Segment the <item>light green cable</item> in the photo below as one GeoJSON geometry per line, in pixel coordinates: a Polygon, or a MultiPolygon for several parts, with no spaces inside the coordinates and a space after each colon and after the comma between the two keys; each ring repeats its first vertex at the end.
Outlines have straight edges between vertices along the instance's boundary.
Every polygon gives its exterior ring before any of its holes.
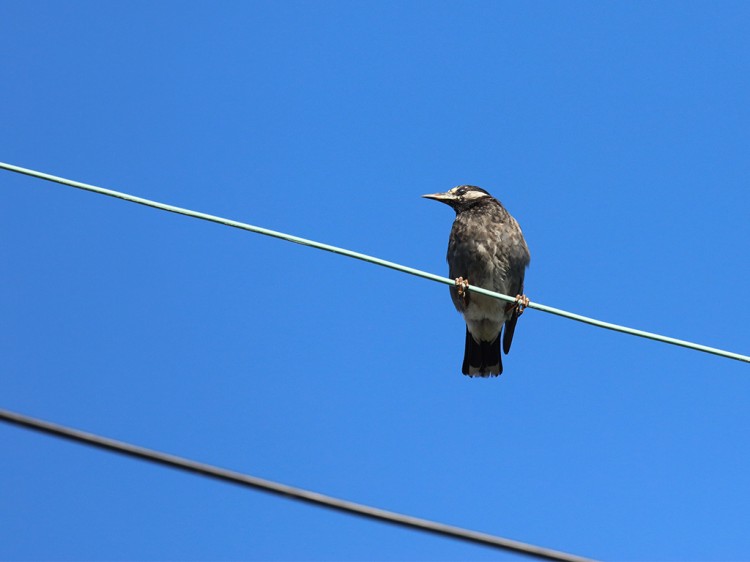
{"type": "MultiPolygon", "coordinates": [[[[455,285],[454,280],[346,249],[224,218],[162,203],[107,189],[0,162],[0,168],[73,187],[121,199],[143,205],[269,236],[357,259],[448,285],[455,285]]],[[[633,335],[745,362],[750,363],[750,356],[740,354],[636,329],[598,320],[534,302],[530,302],[528,307],[606,329],[633,335]]],[[[473,286],[469,286],[470,291],[509,302],[514,302],[516,298],[473,286]]]]}

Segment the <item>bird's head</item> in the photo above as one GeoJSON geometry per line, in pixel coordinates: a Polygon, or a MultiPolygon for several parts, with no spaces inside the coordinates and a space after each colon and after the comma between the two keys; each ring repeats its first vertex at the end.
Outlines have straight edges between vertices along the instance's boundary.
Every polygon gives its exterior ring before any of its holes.
{"type": "Polygon", "coordinates": [[[446,204],[452,207],[457,212],[478,203],[494,201],[494,198],[486,191],[480,187],[468,185],[462,185],[453,188],[446,192],[442,193],[426,194],[421,197],[435,200],[446,204]]]}

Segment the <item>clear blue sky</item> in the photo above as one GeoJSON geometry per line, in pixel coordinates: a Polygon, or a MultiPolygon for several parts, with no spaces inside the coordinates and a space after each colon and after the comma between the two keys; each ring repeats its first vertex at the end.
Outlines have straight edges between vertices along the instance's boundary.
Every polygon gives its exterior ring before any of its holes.
{"type": "MultiPolygon", "coordinates": [[[[345,247],[445,275],[444,255],[453,212],[419,196],[469,182],[492,191],[520,221],[533,256],[525,287],[532,301],[747,354],[750,350],[750,268],[750,4],[742,2],[205,2],[3,2],[0,21],[2,125],[0,160],[345,247]]],[[[592,328],[532,310],[523,315],[501,378],[474,381],[460,374],[465,328],[444,286],[345,258],[1,171],[0,407],[327,494],[584,555],[612,560],[721,560],[746,558],[750,549],[750,365],[592,328]]],[[[0,560],[497,560],[494,551],[337,514],[0,425],[0,560]]]]}

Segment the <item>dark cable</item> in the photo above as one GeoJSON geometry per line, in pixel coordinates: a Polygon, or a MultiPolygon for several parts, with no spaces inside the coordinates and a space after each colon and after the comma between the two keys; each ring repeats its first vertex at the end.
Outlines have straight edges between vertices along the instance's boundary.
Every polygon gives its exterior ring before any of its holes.
{"type": "Polygon", "coordinates": [[[171,455],[48,422],[20,414],[0,409],[0,421],[102,449],[204,476],[274,494],[339,511],[409,528],[544,559],[571,562],[584,562],[592,560],[586,558],[483,533],[384,510],[332,497],[171,455]]]}

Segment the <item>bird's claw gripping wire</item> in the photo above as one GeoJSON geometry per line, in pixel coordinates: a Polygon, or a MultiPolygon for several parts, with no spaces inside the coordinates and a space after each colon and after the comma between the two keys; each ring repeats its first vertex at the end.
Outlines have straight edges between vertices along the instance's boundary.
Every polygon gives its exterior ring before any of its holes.
{"type": "Polygon", "coordinates": [[[529,298],[524,295],[520,294],[516,295],[516,299],[514,304],[516,312],[517,317],[520,317],[523,313],[525,309],[529,306],[530,302],[529,298]]]}
{"type": "Polygon", "coordinates": [[[506,312],[515,311],[516,317],[520,317],[523,313],[525,309],[529,306],[530,300],[524,295],[520,294],[515,296],[515,301],[507,303],[506,308],[506,312]]]}
{"type": "Polygon", "coordinates": [[[457,277],[455,281],[457,288],[458,295],[462,297],[466,295],[469,285],[468,279],[464,279],[463,277],[457,277]]]}
{"type": "Polygon", "coordinates": [[[468,304],[469,294],[468,290],[469,284],[468,279],[464,279],[463,277],[459,277],[455,279],[457,290],[458,296],[462,298],[465,304],[468,304]]]}

